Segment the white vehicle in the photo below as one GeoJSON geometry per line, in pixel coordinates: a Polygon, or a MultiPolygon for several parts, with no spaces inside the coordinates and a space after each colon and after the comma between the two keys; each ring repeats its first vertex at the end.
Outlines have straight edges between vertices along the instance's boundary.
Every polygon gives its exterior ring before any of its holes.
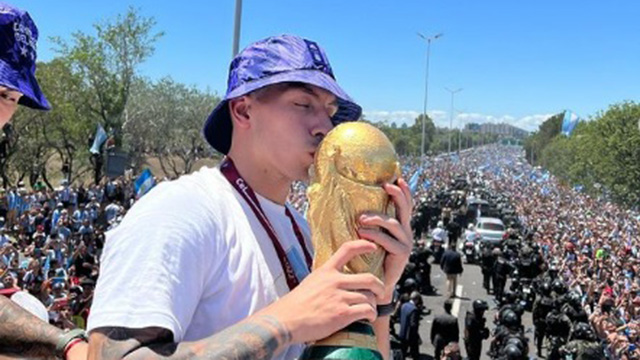
{"type": "Polygon", "coordinates": [[[504,223],[500,219],[496,218],[482,217],[476,218],[476,230],[481,236],[483,242],[499,243],[503,240],[505,233],[506,229],[504,223]]]}

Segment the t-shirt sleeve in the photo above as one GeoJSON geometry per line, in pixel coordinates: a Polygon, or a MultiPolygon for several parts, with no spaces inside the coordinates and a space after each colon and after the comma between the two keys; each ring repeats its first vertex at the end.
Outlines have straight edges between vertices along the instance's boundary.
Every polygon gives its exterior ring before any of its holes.
{"type": "Polygon", "coordinates": [[[159,184],[155,189],[134,205],[117,228],[107,233],[105,246],[101,261],[101,268],[88,323],[88,331],[103,327],[122,327],[133,328],[160,327],[172,331],[175,342],[181,341],[201,298],[205,283],[216,266],[217,253],[221,252],[220,230],[214,218],[216,214],[206,206],[208,198],[197,190],[178,183],[159,184]]]}

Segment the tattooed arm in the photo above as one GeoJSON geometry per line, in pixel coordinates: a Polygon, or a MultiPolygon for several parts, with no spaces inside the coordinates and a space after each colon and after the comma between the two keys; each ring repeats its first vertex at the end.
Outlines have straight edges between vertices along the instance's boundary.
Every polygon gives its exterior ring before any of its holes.
{"type": "MultiPolygon", "coordinates": [[[[20,307],[4,296],[0,296],[0,359],[4,356],[8,357],[15,356],[22,358],[55,359],[55,350],[57,342],[63,334],[63,331],[43,321],[20,307]]],[[[81,344],[73,347],[68,355],[68,359],[86,359],[87,349],[86,344],[81,344]]]]}
{"type": "Polygon", "coordinates": [[[100,328],[93,331],[90,338],[91,347],[89,359],[126,359],[135,360],[164,358],[171,359],[270,359],[291,343],[291,334],[279,321],[269,315],[250,318],[219,333],[199,341],[191,342],[173,343],[173,334],[168,330],[156,327],[139,329],[134,329],[119,327],[110,327],[100,328]]]}
{"type": "Polygon", "coordinates": [[[0,353],[7,355],[12,354],[17,354],[35,357],[41,356],[43,358],[54,358],[56,344],[62,334],[61,330],[54,327],[34,316],[23,309],[4,296],[0,296],[0,353]]]}

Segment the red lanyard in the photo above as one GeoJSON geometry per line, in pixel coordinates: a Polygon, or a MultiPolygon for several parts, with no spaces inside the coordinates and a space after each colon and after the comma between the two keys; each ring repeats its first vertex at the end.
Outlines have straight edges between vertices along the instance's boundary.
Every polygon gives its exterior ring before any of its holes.
{"type": "MultiPolygon", "coordinates": [[[[296,276],[292,266],[280,242],[272,225],[266,216],[261,206],[255,193],[238,172],[231,158],[226,157],[219,168],[221,172],[229,182],[244,199],[257,217],[272,242],[285,274],[288,285],[291,291],[299,284],[299,280],[296,276]]],[[[289,209],[285,205],[285,212],[291,221],[295,236],[298,240],[303,251],[308,269],[311,270],[312,259],[310,254],[306,247],[302,234],[289,209]]]]}

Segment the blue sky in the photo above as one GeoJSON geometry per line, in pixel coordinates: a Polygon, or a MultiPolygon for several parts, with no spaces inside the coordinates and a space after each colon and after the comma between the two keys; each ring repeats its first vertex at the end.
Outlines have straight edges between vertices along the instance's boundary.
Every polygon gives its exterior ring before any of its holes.
{"type": "MultiPolygon", "coordinates": [[[[605,109],[611,104],[625,100],[640,100],[640,0],[604,1],[453,1],[267,0],[243,0],[241,47],[261,38],[280,33],[293,33],[316,40],[327,52],[339,82],[362,106],[368,119],[412,123],[423,107],[425,78],[426,44],[415,33],[434,34],[442,31],[443,37],[432,44],[429,86],[429,113],[441,127],[449,124],[450,95],[444,88],[464,88],[455,98],[455,126],[467,121],[493,122],[504,121],[531,130],[550,115],[569,108],[585,119],[605,109]]],[[[69,37],[72,32],[79,30],[92,33],[92,23],[126,12],[128,6],[138,7],[143,15],[156,17],[158,29],[167,33],[158,43],[156,52],[141,68],[141,74],[155,79],[168,75],[179,81],[224,94],[231,50],[235,0],[152,1],[20,0],[12,3],[29,11],[40,29],[39,58],[46,61],[55,56],[49,36],[69,37]]]]}

